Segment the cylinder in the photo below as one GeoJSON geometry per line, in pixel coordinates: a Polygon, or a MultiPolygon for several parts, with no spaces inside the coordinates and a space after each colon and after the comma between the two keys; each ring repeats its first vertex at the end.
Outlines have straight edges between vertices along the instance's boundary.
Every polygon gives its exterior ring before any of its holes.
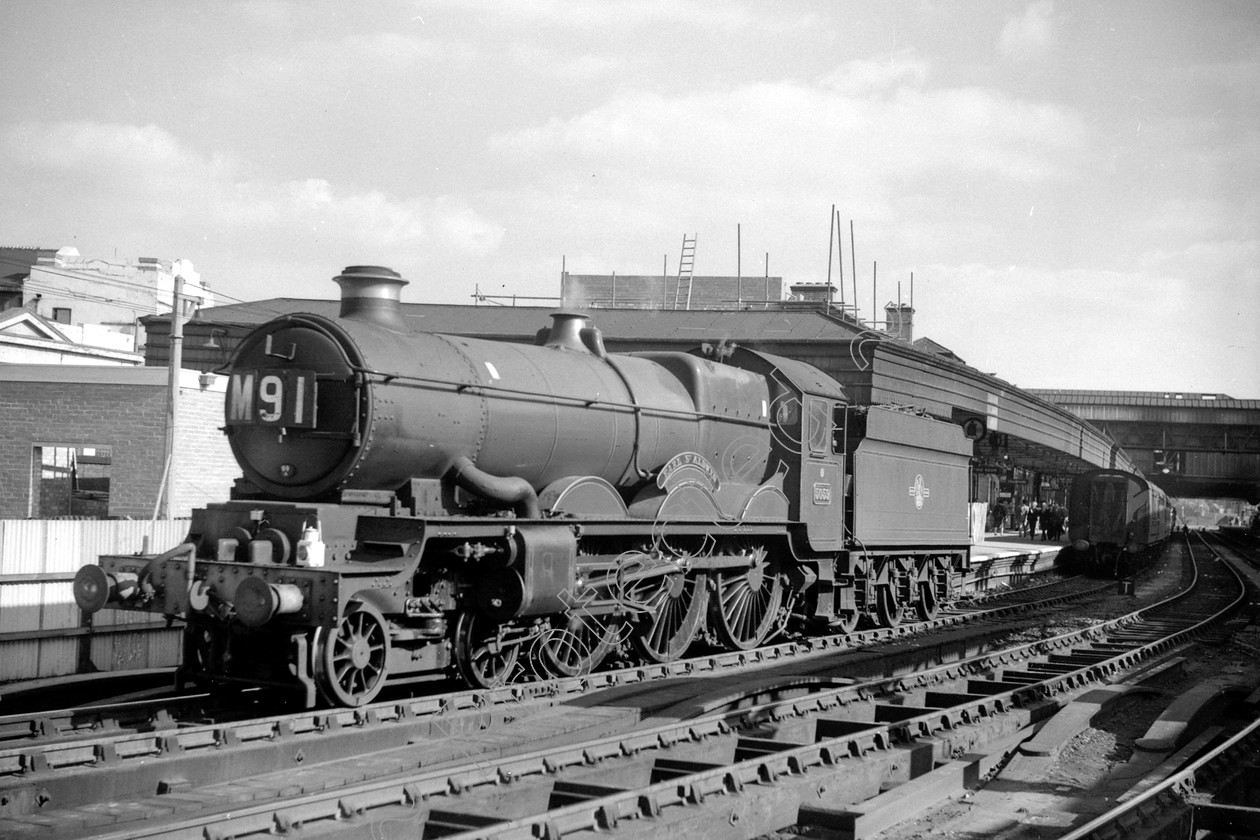
{"type": "Polygon", "coordinates": [[[259,577],[246,577],[237,587],[233,602],[237,618],[247,627],[256,628],[264,625],[277,615],[293,614],[298,612],[303,608],[304,600],[300,587],[290,584],[271,584],[259,577]]]}

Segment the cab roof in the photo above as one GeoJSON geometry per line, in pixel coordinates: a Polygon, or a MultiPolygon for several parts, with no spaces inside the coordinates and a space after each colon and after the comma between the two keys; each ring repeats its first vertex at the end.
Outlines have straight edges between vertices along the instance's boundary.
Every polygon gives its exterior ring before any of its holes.
{"type": "Polygon", "coordinates": [[[733,350],[727,361],[739,367],[756,370],[766,368],[780,372],[797,390],[804,393],[832,398],[847,403],[847,397],[842,385],[835,379],[808,363],[786,357],[737,346],[733,350]]]}

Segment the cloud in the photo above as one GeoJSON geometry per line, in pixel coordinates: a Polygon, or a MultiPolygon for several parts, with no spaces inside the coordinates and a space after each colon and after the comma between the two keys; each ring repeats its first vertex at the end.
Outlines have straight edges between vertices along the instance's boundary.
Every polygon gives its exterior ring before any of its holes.
{"type": "Polygon", "coordinates": [[[66,172],[96,167],[107,168],[122,167],[130,172],[153,168],[169,173],[190,171],[202,166],[203,162],[181,147],[171,134],[152,124],[140,126],[84,121],[67,121],[52,123],[24,121],[4,132],[4,147],[13,158],[25,165],[66,172]]]}
{"type": "Polygon", "coordinates": [[[229,8],[232,14],[239,17],[250,25],[255,26],[264,26],[268,28],[286,28],[291,26],[295,9],[293,5],[283,0],[241,0],[232,4],[229,8]]]}
{"type": "Polygon", "coordinates": [[[517,65],[537,75],[565,81],[596,79],[609,77],[625,69],[627,62],[623,57],[605,54],[587,53],[570,56],[532,44],[513,43],[507,52],[517,65]]]}
{"type": "MultiPolygon", "coordinates": [[[[248,259],[276,259],[276,255],[318,253],[342,255],[346,260],[367,255],[389,255],[391,259],[415,264],[487,254],[499,246],[504,230],[465,202],[444,196],[396,196],[378,190],[346,191],[319,177],[280,181],[237,178],[238,167],[229,159],[203,156],[161,127],[81,122],[25,122],[0,133],[0,145],[17,165],[3,174],[6,182],[39,200],[54,202],[73,190],[81,216],[92,219],[88,228],[73,235],[126,238],[135,229],[143,230],[143,240],[134,244],[138,251],[151,252],[162,242],[183,241],[194,231],[213,231],[216,252],[242,253],[248,259]],[[51,189],[46,179],[59,179],[51,189]]],[[[17,227],[16,217],[5,226],[17,227]]]]}
{"type": "Polygon", "coordinates": [[[911,50],[903,50],[885,60],[857,60],[849,62],[832,72],[823,76],[819,83],[846,97],[859,97],[891,91],[903,85],[920,89],[927,79],[929,67],[926,61],[916,57],[911,50]]]}
{"type": "Polygon", "coordinates": [[[923,86],[929,70],[924,62],[905,56],[889,65],[863,61],[848,64],[813,84],[785,81],[669,97],[655,93],[630,93],[580,114],[506,132],[490,140],[492,149],[539,167],[559,159],[562,170],[599,171],[603,176],[679,178],[729,183],[736,172],[748,186],[773,187],[800,181],[832,179],[839,183],[908,178],[932,172],[972,172],[1023,181],[1041,180],[1070,168],[1069,158],[1087,148],[1088,131],[1078,114],[1055,105],[1014,100],[992,90],[973,88],[933,90],[923,86]]]}
{"type": "Polygon", "coordinates": [[[458,39],[436,39],[394,32],[377,31],[365,33],[350,33],[338,38],[293,39],[274,50],[231,53],[224,57],[218,72],[209,76],[202,85],[208,95],[251,105],[261,102],[282,103],[287,107],[327,104],[327,99],[353,88],[358,93],[373,89],[390,96],[398,95],[404,83],[414,84],[417,72],[424,69],[475,61],[479,51],[458,39]]]}
{"type": "Polygon", "coordinates": [[[1015,17],[1008,17],[999,36],[998,49],[1003,56],[1014,59],[1026,60],[1040,57],[1048,53],[1055,44],[1056,36],[1053,14],[1054,9],[1052,0],[1039,0],[1026,7],[1022,15],[1015,17]]]}
{"type": "Polygon", "coordinates": [[[1078,387],[1085,371],[1091,387],[1120,390],[1216,390],[1221,387],[1203,383],[1232,381],[1242,396],[1249,396],[1260,373],[1260,347],[1256,343],[1252,313],[1260,302],[1257,283],[1241,281],[1235,298],[1226,297],[1205,286],[1202,278],[1188,278],[1179,272],[1198,258],[1231,275],[1247,271],[1255,281],[1256,244],[1224,243],[1218,246],[1191,246],[1183,253],[1153,254],[1130,272],[1026,266],[950,265],[924,266],[919,276],[932,278],[916,285],[917,335],[927,335],[958,353],[974,366],[1012,380],[1021,387],[1078,387]],[[1194,342],[1166,340],[1176,335],[1196,335],[1194,342]],[[1228,375],[1219,371],[1223,359],[1231,360],[1228,375]]]}
{"type": "Polygon", "coordinates": [[[511,27],[527,21],[533,24],[541,23],[571,29],[606,31],[610,26],[622,29],[655,26],[694,27],[700,31],[734,31],[765,22],[782,21],[786,18],[779,12],[762,17],[743,4],[724,2],[691,3],[674,0],[624,0],[614,3],[592,3],[585,0],[531,0],[527,2],[502,3],[495,0],[438,0],[426,5],[429,9],[443,8],[511,27]]]}

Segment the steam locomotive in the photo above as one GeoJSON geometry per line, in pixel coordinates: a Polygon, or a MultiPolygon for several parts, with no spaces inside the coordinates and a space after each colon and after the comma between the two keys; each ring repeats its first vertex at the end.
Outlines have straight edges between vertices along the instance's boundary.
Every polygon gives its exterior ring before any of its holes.
{"type": "Polygon", "coordinates": [[[1060,556],[1061,565],[1078,567],[1090,573],[1116,575],[1127,574],[1141,558],[1162,546],[1176,528],[1177,513],[1168,496],[1159,487],[1140,475],[1116,469],[1096,469],[1076,475],[1072,481],[1069,499],[1069,557],[1060,556]]]}
{"type": "Polygon", "coordinates": [[[960,427],[906,411],[849,404],[840,383],[806,363],[733,345],[681,352],[609,353],[585,314],[558,312],[533,346],[413,331],[400,313],[401,276],[385,267],[351,266],[334,279],[343,291],[339,317],[293,314],[263,324],[244,337],[228,363],[224,430],[243,473],[228,501],[195,510],[185,542],[159,555],[108,555],[77,573],[73,591],[82,610],[133,609],[180,619],[185,627],[181,681],[295,687],[305,702],[359,706],[374,699],[385,684],[456,677],[475,687],[494,687],[536,675],[582,675],[612,655],[668,663],[698,641],[729,650],[750,649],[783,632],[849,632],[862,620],[893,627],[909,614],[929,618],[953,598],[969,561],[968,504],[970,444],[960,427]]]}

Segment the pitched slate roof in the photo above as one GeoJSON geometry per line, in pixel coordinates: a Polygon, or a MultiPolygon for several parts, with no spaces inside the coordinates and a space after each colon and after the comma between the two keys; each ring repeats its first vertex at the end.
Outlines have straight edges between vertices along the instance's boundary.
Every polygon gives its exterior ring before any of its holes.
{"type": "Polygon", "coordinates": [[[54,322],[24,308],[15,308],[0,312],[0,335],[13,336],[28,339],[37,339],[68,343],[72,343],[70,339],[60,331],[54,322]]]}
{"type": "MultiPolygon", "coordinates": [[[[738,334],[743,340],[784,341],[850,340],[864,328],[836,315],[827,315],[816,307],[769,310],[686,310],[594,309],[586,312],[607,338],[622,338],[718,340],[738,334]]],[[[402,303],[402,313],[409,325],[418,330],[466,335],[490,335],[531,339],[539,328],[549,326],[556,307],[515,307],[402,303]]],[[[303,312],[335,317],[340,310],[340,301],[285,298],[274,299],[202,309],[194,320],[222,324],[255,325],[282,315],[303,312]]],[[[157,315],[142,320],[167,321],[169,316],[157,315]]]]}

